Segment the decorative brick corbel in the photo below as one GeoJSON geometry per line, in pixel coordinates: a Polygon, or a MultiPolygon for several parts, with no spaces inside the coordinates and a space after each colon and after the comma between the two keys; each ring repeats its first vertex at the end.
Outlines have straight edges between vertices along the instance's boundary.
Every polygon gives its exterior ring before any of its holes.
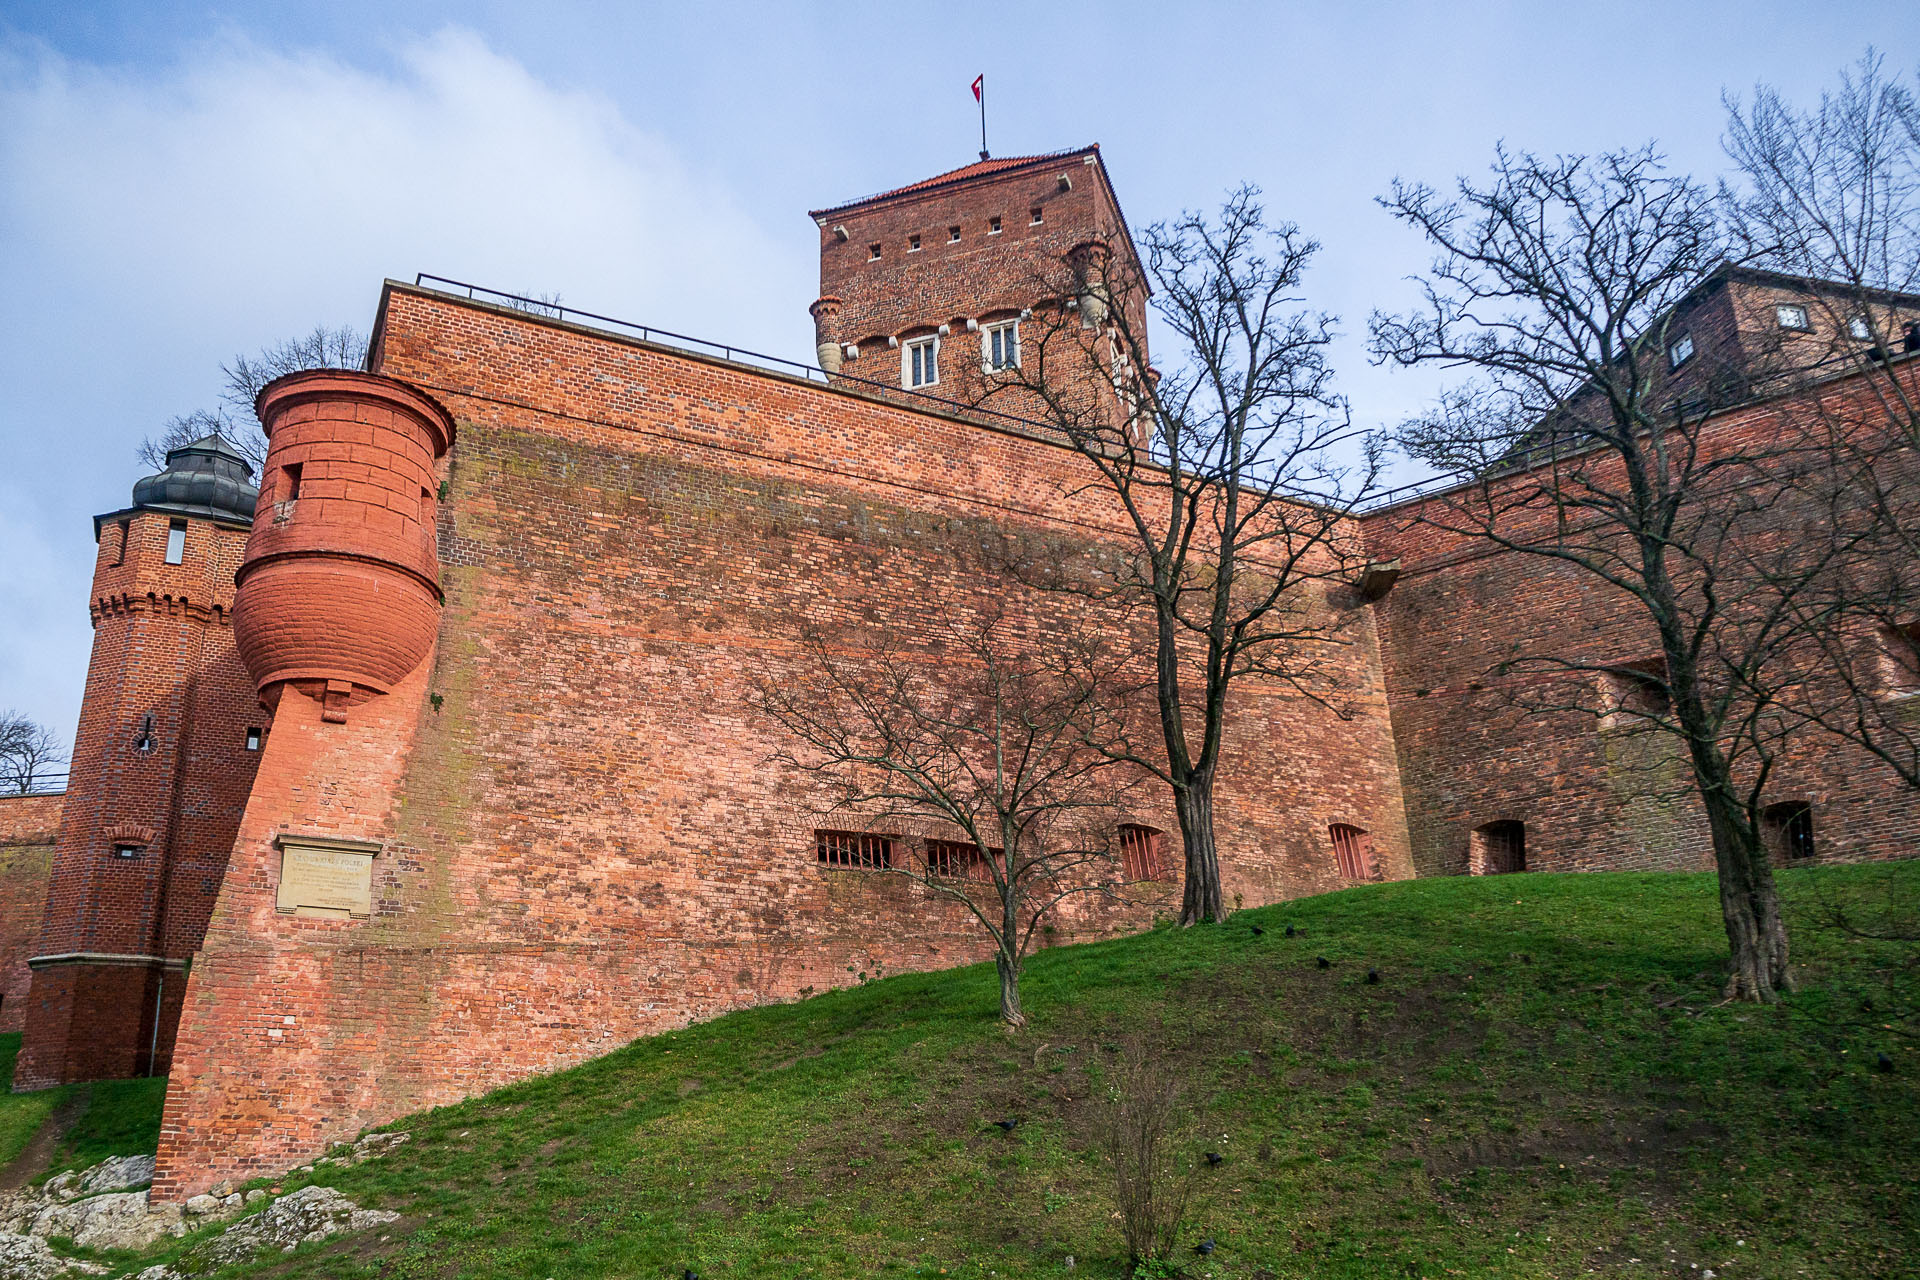
{"type": "Polygon", "coordinates": [[[134,822],[121,822],[109,826],[105,833],[108,843],[116,845],[151,845],[157,833],[153,827],[134,822]]]}
{"type": "Polygon", "coordinates": [[[347,706],[353,690],[352,681],[331,679],[326,682],[322,710],[322,721],[329,723],[345,723],[347,719],[347,706]]]}

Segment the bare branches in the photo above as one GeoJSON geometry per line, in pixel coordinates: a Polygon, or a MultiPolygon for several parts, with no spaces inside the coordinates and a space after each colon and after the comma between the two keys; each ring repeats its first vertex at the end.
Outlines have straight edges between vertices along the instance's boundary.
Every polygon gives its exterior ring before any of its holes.
{"type": "Polygon", "coordinates": [[[1371,327],[1376,359],[1466,367],[1480,378],[1401,431],[1409,453],[1472,482],[1420,506],[1415,518],[1513,553],[1548,559],[1581,573],[1596,600],[1617,599],[1644,623],[1645,651],[1595,654],[1569,642],[1523,637],[1503,669],[1562,677],[1527,688],[1520,700],[1664,733],[1685,765],[1711,831],[1730,946],[1729,996],[1766,1000],[1789,985],[1785,932],[1761,834],[1762,796],[1784,738],[1780,711],[1803,604],[1833,569],[1834,544],[1773,536],[1831,471],[1828,435],[1792,412],[1739,438],[1717,431],[1716,412],[1751,397],[1738,346],[1711,349],[1688,331],[1687,318],[1729,245],[1711,198],[1645,148],[1588,158],[1497,154],[1489,184],[1460,183],[1456,199],[1443,200],[1429,187],[1398,184],[1384,205],[1436,247],[1423,310],[1407,317],[1374,316],[1371,327]]]}
{"type": "Polygon", "coordinates": [[[262,349],[253,355],[238,354],[220,367],[225,381],[218,406],[170,418],[157,435],[148,437],[139,448],[140,459],[157,470],[164,468],[168,451],[209,435],[220,437],[246,458],[257,474],[265,458],[266,441],[254,413],[254,403],[261,389],[278,377],[310,369],[332,368],[357,370],[364,368],[367,342],[365,335],[347,327],[331,328],[321,325],[304,335],[262,349]]]}
{"type": "Polygon", "coordinates": [[[67,761],[65,745],[59,736],[20,713],[10,710],[0,714],[0,792],[15,794],[30,794],[43,788],[67,761]]]}
{"type": "Polygon", "coordinates": [[[809,676],[799,681],[768,676],[757,687],[758,706],[793,742],[775,760],[824,784],[834,809],[858,814],[864,823],[904,820],[947,835],[923,850],[904,850],[884,868],[966,908],[994,943],[1002,981],[1002,1016],[1011,1026],[1023,1025],[1017,981],[1037,927],[1060,903],[1078,894],[1109,892],[1112,881],[1111,818],[1125,792],[1125,778],[1114,770],[1126,724],[1111,689],[1118,664],[1094,642],[1059,629],[1021,628],[999,613],[975,623],[954,624],[938,634],[931,650],[907,651],[886,633],[803,636],[809,676]]]}
{"type": "Polygon", "coordinates": [[[1018,367],[1003,371],[994,393],[1032,406],[1080,454],[1092,471],[1088,486],[1111,496],[1125,532],[1125,551],[1086,570],[1062,573],[1045,585],[1126,607],[1151,625],[1163,753],[1150,763],[1174,791],[1186,850],[1185,924],[1224,917],[1210,804],[1232,685],[1247,676],[1278,681],[1338,709],[1342,702],[1319,649],[1344,643],[1338,597],[1360,552],[1349,514],[1377,478],[1382,446],[1355,434],[1326,356],[1335,320],[1303,305],[1299,285],[1319,246],[1291,223],[1268,224],[1256,188],[1242,187],[1212,216],[1194,213],[1146,229],[1144,279],[1123,245],[1082,245],[1036,284],[1051,304],[1033,308],[1018,367]],[[1182,343],[1178,357],[1162,369],[1149,363],[1146,326],[1151,309],[1182,343]]]}

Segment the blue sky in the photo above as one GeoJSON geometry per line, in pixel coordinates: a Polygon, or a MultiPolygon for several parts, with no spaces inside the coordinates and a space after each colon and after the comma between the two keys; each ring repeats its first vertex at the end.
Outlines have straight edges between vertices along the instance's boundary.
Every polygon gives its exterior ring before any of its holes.
{"type": "Polygon", "coordinates": [[[1442,181],[1483,170],[1495,145],[1573,153],[1659,140],[1676,167],[1710,179],[1722,171],[1720,94],[1762,81],[1809,101],[1871,43],[1902,73],[1920,67],[1920,30],[1910,3],[1401,4],[829,5],[270,3],[249,5],[0,1],[0,277],[11,295],[0,312],[0,533],[11,553],[0,559],[0,701],[71,735],[90,646],[91,515],[125,505],[141,439],[171,416],[214,401],[221,360],[325,323],[368,326],[382,278],[430,271],[801,359],[811,358],[807,305],[817,293],[816,232],[804,212],[969,162],[979,146],[969,82],[988,75],[991,149],[1004,156],[1099,142],[1135,227],[1256,182],[1274,216],[1295,220],[1326,246],[1309,283],[1310,301],[1345,318],[1337,367],[1361,425],[1391,425],[1434,393],[1435,378],[1368,367],[1361,338],[1368,311],[1405,305],[1425,252],[1372,204],[1395,176],[1442,181]]]}

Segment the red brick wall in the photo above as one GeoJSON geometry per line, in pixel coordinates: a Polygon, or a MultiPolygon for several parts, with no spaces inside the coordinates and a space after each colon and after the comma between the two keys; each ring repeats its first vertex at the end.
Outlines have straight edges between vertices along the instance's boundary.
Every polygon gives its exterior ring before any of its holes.
{"type": "MultiPolygon", "coordinates": [[[[1575,567],[1445,531],[1423,516],[1448,521],[1444,495],[1374,513],[1363,524],[1373,557],[1402,560],[1402,576],[1375,608],[1416,871],[1422,875],[1465,873],[1473,829],[1493,821],[1524,821],[1529,870],[1707,869],[1713,864],[1704,816],[1673,738],[1604,725],[1586,710],[1541,711],[1541,703],[1593,702],[1590,674],[1559,685],[1540,676],[1494,674],[1500,664],[1532,653],[1592,662],[1623,662],[1659,654],[1659,644],[1641,606],[1575,567]]],[[[1811,801],[1818,857],[1849,860],[1913,855],[1920,799],[1864,753],[1806,735],[1781,759],[1766,792],[1771,799],[1811,801]]],[[[1726,414],[1710,425],[1707,451],[1779,438],[1807,411],[1805,400],[1781,400],[1726,414]]],[[[1870,383],[1858,376],[1824,387],[1822,394],[1836,421],[1871,421],[1870,383]]],[[[1538,510],[1502,519],[1505,536],[1552,540],[1551,513],[1538,510]]],[[[1822,514],[1785,501],[1769,511],[1769,531],[1791,532],[1822,514]]],[[[1511,477],[1495,486],[1510,491],[1526,481],[1511,477]]],[[[1904,367],[1910,382],[1920,370],[1917,361],[1904,367]]]]}
{"type": "MultiPolygon", "coordinates": [[[[1111,246],[1120,258],[1119,269],[1137,280],[1137,267],[1124,221],[1093,149],[1047,161],[821,215],[821,294],[840,301],[831,318],[816,325],[817,337],[859,346],[860,356],[843,364],[843,374],[898,388],[902,381],[902,348],[888,348],[889,337],[905,342],[948,325],[951,332],[940,340],[940,382],[927,393],[963,404],[978,404],[990,389],[982,369],[984,329],[968,333],[965,323],[1013,320],[1024,309],[1061,301],[1062,265],[1075,246],[1095,242],[1111,246]],[[994,216],[1002,221],[998,234],[989,229],[994,216]]],[[[1028,395],[1003,389],[989,403],[997,411],[1041,420],[1043,407],[1028,395]]],[[[1077,386],[1085,381],[1064,367],[1068,342],[1064,337],[1051,343],[1049,369],[1063,369],[1059,386],[1077,386]]],[[[1123,291],[1130,300],[1133,332],[1145,335],[1143,297],[1136,289],[1123,291]]],[[[1048,320],[1023,322],[1022,340],[1031,349],[1048,320]]]]}
{"type": "Polygon", "coordinates": [[[182,564],[163,562],[171,516],[163,511],[138,511],[102,525],[91,604],[95,635],[48,894],[33,952],[39,956],[86,954],[161,959],[41,967],[26,999],[26,1034],[15,1080],[22,1087],[165,1071],[173,1030],[162,1013],[155,1061],[154,1006],[162,961],[172,961],[173,979],[203,937],[258,756],[245,749],[246,729],[267,724],[233,646],[229,615],[245,529],[189,518],[182,564]],[[141,751],[136,744],[151,713],[153,750],[141,751]],[[116,845],[136,846],[136,857],[117,857],[116,845]]]}
{"type": "MultiPolygon", "coordinates": [[[[960,910],[896,879],[817,866],[812,841],[827,795],[767,763],[780,741],[747,705],[752,677],[805,678],[792,647],[800,620],[913,622],[931,608],[965,612],[1003,584],[982,581],[967,550],[997,527],[1096,537],[1112,515],[1078,484],[1075,455],[1052,444],[861,396],[583,332],[553,322],[393,287],[383,308],[379,367],[441,399],[460,422],[438,531],[445,601],[435,655],[394,688],[327,725],[310,697],[285,695],[190,992],[163,1128],[158,1195],[185,1196],[223,1177],[284,1167],[367,1125],[600,1053],[636,1035],[854,980],[855,973],[961,964],[984,953],[960,910]],[[377,838],[374,917],[360,921],[309,919],[275,912],[279,831],[377,838]]],[[[1224,765],[1219,810],[1226,891],[1251,905],[1338,886],[1328,823],[1368,828],[1387,875],[1408,875],[1408,850],[1370,623],[1360,608],[1346,654],[1359,712],[1351,722],[1277,689],[1245,689],[1224,765]]],[[[1062,920],[1057,940],[1144,925],[1164,894],[1142,885],[1127,905],[1085,907],[1062,920]]],[[[1173,831],[1164,793],[1143,790],[1136,819],[1173,831]]]]}
{"type": "Polygon", "coordinates": [[[0,796],[0,1033],[21,1031],[24,1026],[24,1003],[31,977],[26,961],[33,953],[45,900],[63,799],[61,794],[24,796],[0,796]]]}

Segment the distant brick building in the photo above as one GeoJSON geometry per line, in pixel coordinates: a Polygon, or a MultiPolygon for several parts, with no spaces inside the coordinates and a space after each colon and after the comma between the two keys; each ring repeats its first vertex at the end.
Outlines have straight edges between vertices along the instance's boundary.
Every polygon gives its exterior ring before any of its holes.
{"type": "MultiPolygon", "coordinates": [[[[1048,603],[981,572],[970,550],[1006,531],[1093,547],[1123,533],[1080,458],[1043,428],[972,408],[1022,349],[1022,317],[1052,306],[1100,323],[1099,272],[1139,268],[1097,149],[981,164],[820,213],[823,295],[813,308],[821,376],[727,359],[435,288],[387,282],[365,373],[313,372],[275,382],[258,404],[271,444],[258,487],[206,449],[170,462],[170,474],[212,468],[248,489],[195,505],[156,485],[100,524],[95,651],[28,1004],[25,1084],[172,1068],[155,1194],[183,1197],[222,1179],[283,1169],[367,1125],[597,1055],[637,1035],[890,970],[968,963],[986,952],[958,906],[831,857],[832,794],[773,763],[780,740],[748,707],[754,680],[804,681],[796,627],[858,619],[911,632],[933,613],[963,617],[1004,599],[1041,617],[1048,603]]],[[[1685,806],[1622,788],[1594,727],[1516,718],[1484,683],[1499,629],[1570,627],[1603,647],[1641,644],[1617,606],[1528,564],[1435,539],[1400,505],[1365,518],[1355,531],[1400,580],[1328,596],[1347,625],[1338,658],[1348,717],[1278,684],[1247,683],[1238,694],[1216,803],[1226,895],[1251,906],[1374,878],[1563,867],[1705,865],[1698,820],[1685,806]]],[[[1142,927],[1177,898],[1178,836],[1163,789],[1143,788],[1116,821],[1162,840],[1162,864],[1131,856],[1121,899],[1079,905],[1056,920],[1054,942],[1142,927]]],[[[1850,781],[1832,772],[1795,778],[1817,815],[1817,856],[1887,856],[1913,805],[1866,770],[1850,781]]],[[[858,834],[909,848],[943,835],[893,822],[858,834]]]]}

